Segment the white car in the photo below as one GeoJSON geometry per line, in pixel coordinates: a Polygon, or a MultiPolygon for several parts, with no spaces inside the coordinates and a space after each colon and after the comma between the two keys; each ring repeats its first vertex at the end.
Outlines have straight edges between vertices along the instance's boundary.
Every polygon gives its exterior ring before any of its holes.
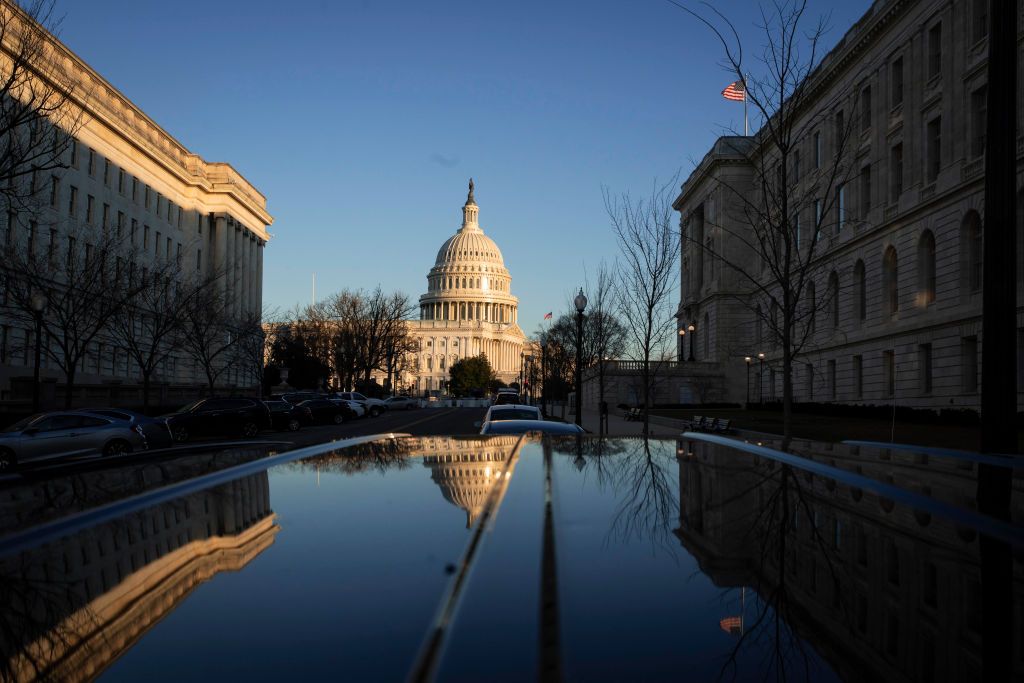
{"type": "Polygon", "coordinates": [[[388,409],[387,405],[384,401],[367,397],[358,392],[339,392],[332,397],[336,398],[356,402],[363,404],[371,417],[376,417],[380,415],[388,409]]]}
{"type": "Polygon", "coordinates": [[[544,420],[539,408],[534,406],[519,404],[499,404],[501,405],[491,405],[481,422],[490,422],[508,420],[544,420]]]}
{"type": "Polygon", "coordinates": [[[329,399],[335,402],[347,404],[356,414],[357,417],[364,417],[367,413],[367,409],[366,405],[354,400],[334,399],[329,399]]]}

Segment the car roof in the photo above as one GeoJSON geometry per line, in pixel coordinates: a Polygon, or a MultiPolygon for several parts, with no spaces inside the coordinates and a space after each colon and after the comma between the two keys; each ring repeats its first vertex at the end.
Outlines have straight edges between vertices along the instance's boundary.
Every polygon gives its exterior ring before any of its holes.
{"type": "Polygon", "coordinates": [[[485,422],[482,427],[481,434],[520,434],[534,431],[551,434],[583,434],[583,430],[573,423],[564,423],[539,420],[508,420],[504,421],[485,422]]]}
{"type": "Polygon", "coordinates": [[[539,412],[539,408],[537,406],[533,406],[526,404],[496,404],[489,408],[493,411],[497,411],[515,409],[529,409],[539,412]]]}

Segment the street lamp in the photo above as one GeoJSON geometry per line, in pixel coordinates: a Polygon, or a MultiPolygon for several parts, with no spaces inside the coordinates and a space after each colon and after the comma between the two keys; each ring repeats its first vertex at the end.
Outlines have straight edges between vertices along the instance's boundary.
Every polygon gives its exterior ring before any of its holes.
{"type": "Polygon", "coordinates": [[[582,287],[579,293],[574,299],[574,303],[577,311],[576,359],[576,375],[575,379],[576,387],[576,424],[581,426],[582,398],[582,357],[583,327],[584,311],[588,302],[587,298],[583,293],[582,287]]]}
{"type": "Polygon", "coordinates": [[[33,386],[32,409],[33,414],[38,413],[40,408],[40,370],[41,348],[42,315],[48,303],[45,295],[39,292],[35,292],[31,295],[29,304],[32,311],[35,323],[34,376],[33,386]]]}
{"type": "Polygon", "coordinates": [[[765,355],[763,352],[759,352],[757,356],[759,360],[759,404],[763,404],[763,400],[764,368],[765,355]]]}
{"type": "Polygon", "coordinates": [[[678,330],[678,334],[680,339],[679,355],[679,359],[681,362],[686,360],[685,353],[685,339],[686,331],[683,327],[678,330]]]}
{"type": "Polygon", "coordinates": [[[692,321],[688,326],[688,330],[691,336],[690,339],[690,348],[689,361],[694,361],[694,345],[695,339],[693,334],[696,328],[694,323],[692,321]]]}
{"type": "Polygon", "coordinates": [[[749,388],[750,370],[752,362],[752,358],[749,356],[745,356],[746,370],[746,384],[745,401],[745,405],[748,405],[750,399],[749,392],[749,388]]]}

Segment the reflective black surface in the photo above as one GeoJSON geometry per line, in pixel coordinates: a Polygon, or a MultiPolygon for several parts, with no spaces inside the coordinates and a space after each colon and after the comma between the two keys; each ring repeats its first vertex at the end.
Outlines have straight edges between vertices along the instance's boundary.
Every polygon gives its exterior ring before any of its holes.
{"type": "Polygon", "coordinates": [[[1015,493],[1003,524],[976,515],[977,462],[874,448],[806,443],[787,443],[792,461],[696,440],[502,437],[388,439],[261,467],[268,453],[256,450],[198,454],[29,482],[0,490],[0,677],[4,680],[208,680],[403,680],[838,680],[981,681],[1001,666],[1015,679],[1024,676],[1021,470],[1003,469],[1015,493]],[[1011,635],[1004,660],[986,662],[982,645],[993,632],[1011,635]],[[981,577],[1008,576],[994,585],[981,577]]]}

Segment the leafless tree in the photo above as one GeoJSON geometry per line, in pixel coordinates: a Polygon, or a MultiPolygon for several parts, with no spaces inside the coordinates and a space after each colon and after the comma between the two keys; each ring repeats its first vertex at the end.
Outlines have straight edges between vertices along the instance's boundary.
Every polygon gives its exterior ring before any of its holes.
{"type": "Polygon", "coordinates": [[[812,343],[817,315],[830,306],[838,291],[822,282],[828,269],[825,239],[855,218],[846,201],[846,186],[853,170],[849,150],[857,117],[847,114],[856,109],[859,93],[854,93],[847,108],[837,101],[815,110],[815,84],[827,26],[825,18],[808,19],[806,0],[774,0],[761,7],[759,27],[765,38],[756,73],[751,74],[739,34],[729,19],[710,3],[702,3],[706,11],[702,13],[682,3],[669,0],[706,26],[723,47],[725,69],[744,86],[746,100],[761,128],[751,137],[723,138],[731,153],[747,162],[752,174],[741,182],[714,176],[712,180],[721,191],[720,212],[699,229],[683,227],[682,238],[697,253],[735,275],[739,301],[750,310],[781,350],[785,436],[791,436],[794,360],[812,343]],[[822,152],[821,132],[827,131],[832,142],[830,158],[822,152]],[[801,164],[800,148],[810,152],[801,164]],[[815,297],[816,282],[825,292],[815,297]]]}
{"type": "Polygon", "coordinates": [[[604,189],[604,202],[619,248],[621,257],[617,292],[617,308],[626,328],[626,356],[641,362],[642,401],[644,406],[644,434],[649,430],[649,409],[652,403],[655,382],[668,356],[669,345],[675,338],[674,311],[670,298],[678,282],[678,258],[680,237],[673,225],[671,195],[677,184],[677,176],[667,183],[653,182],[650,195],[647,199],[636,198],[627,193],[613,195],[608,189],[604,189]]]}
{"type": "Polygon", "coordinates": [[[81,110],[73,100],[84,95],[81,86],[64,67],[51,36],[59,31],[60,19],[55,12],[55,0],[30,0],[22,2],[0,0],[0,141],[0,196],[5,199],[9,212],[30,208],[37,191],[36,184],[41,174],[68,167],[68,150],[82,122],[81,110]]]}
{"type": "Polygon", "coordinates": [[[195,296],[189,297],[182,311],[182,347],[202,371],[206,378],[209,391],[213,393],[219,378],[230,368],[237,338],[235,322],[232,317],[233,304],[228,294],[223,291],[223,279],[219,276],[197,278],[189,286],[195,290],[195,296]]]}
{"type": "Polygon", "coordinates": [[[113,320],[138,296],[149,276],[147,269],[134,266],[138,254],[114,233],[101,227],[81,226],[69,228],[62,239],[57,230],[52,230],[45,245],[34,220],[23,239],[9,245],[0,266],[5,282],[8,304],[26,323],[35,319],[37,305],[41,303],[45,310],[39,315],[41,352],[59,368],[65,377],[65,407],[71,407],[76,375],[113,320]]]}
{"type": "MultiPolygon", "coordinates": [[[[585,326],[585,332],[589,331],[591,349],[597,371],[599,403],[605,402],[606,372],[606,361],[620,358],[626,351],[627,330],[615,314],[616,306],[615,296],[616,276],[614,271],[603,260],[596,269],[594,288],[587,287],[591,294],[590,303],[589,324],[585,326]]],[[[601,430],[605,426],[601,421],[601,430]]]]}

